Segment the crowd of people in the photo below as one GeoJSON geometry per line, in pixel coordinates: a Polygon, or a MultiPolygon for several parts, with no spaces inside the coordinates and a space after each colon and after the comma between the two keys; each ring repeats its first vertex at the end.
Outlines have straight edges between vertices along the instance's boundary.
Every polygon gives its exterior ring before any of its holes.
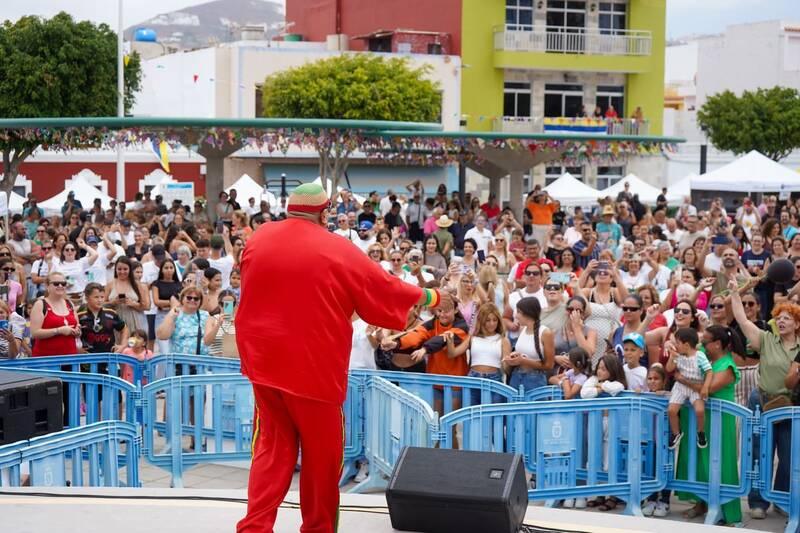
{"type": "MultiPolygon", "coordinates": [[[[709,433],[704,401],[717,398],[764,410],[797,403],[800,378],[800,201],[779,203],[774,195],[728,207],[718,198],[701,210],[688,199],[671,207],[663,194],[654,206],[643,205],[627,185],[617,198],[601,198],[592,210],[564,207],[537,186],[528,196],[522,218],[490,196],[485,202],[467,192],[463,197],[442,185],[431,193],[417,180],[400,191],[371,192],[363,199],[344,189],[333,199],[329,230],[354,243],[353,253],[363,253],[406,283],[441,289],[445,297],[433,314],[419,306],[409,313],[404,331],[381,330],[354,316],[350,367],[482,377],[529,390],[549,385],[561,386],[566,399],[615,395],[624,390],[670,395],[670,447],[678,449],[678,475],[687,476],[689,447],[697,447],[697,480],[708,479],[708,441],[723,439],[723,483],[738,481],[736,424],[726,418],[721,436],[709,433]],[[775,283],[763,275],[777,259],[788,259],[797,269],[791,282],[775,283]],[[696,441],[688,442],[688,419],[679,408],[692,407],[697,415],[696,441]]],[[[163,352],[237,357],[235,319],[241,287],[239,260],[250,236],[262,225],[285,219],[285,201],[274,207],[250,197],[243,206],[234,191],[219,194],[210,217],[205,203],[165,205],[160,197],[140,193],[133,202],[83,207],[71,194],[57,216],[47,216],[30,196],[21,215],[12,216],[0,253],[0,358],[118,352],[144,359],[163,352]]],[[[791,427],[781,423],[775,432],[778,461],[775,488],[788,490],[791,427]]],[[[655,494],[644,505],[645,515],[667,516],[671,495],[655,494]]],[[[619,502],[611,498],[563,502],[565,506],[613,509],[619,502]]],[[[769,505],[755,491],[748,501],[752,518],[763,518],[769,505]]],[[[723,522],[742,522],[740,502],[725,505],[723,522]]],[[[686,516],[704,514],[706,504],[690,494],[677,495],[695,503],[686,516]]],[[[433,406],[441,412],[441,396],[433,406]]]]}

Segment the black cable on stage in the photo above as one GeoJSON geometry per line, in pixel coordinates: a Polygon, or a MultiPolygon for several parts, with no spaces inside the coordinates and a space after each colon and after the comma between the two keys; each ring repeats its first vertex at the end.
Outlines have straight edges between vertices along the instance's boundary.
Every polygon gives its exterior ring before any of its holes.
{"type": "MultiPolygon", "coordinates": [[[[0,496],[11,496],[22,497],[26,496],[56,498],[93,499],[159,501],[214,501],[226,503],[233,503],[246,504],[248,500],[244,498],[215,497],[207,496],[172,496],[140,495],[136,496],[101,494],[66,494],[43,492],[20,492],[0,491],[0,496]]],[[[529,523],[523,523],[518,533],[591,533],[584,530],[572,530],[542,526],[529,523]]],[[[340,505],[339,510],[345,512],[353,512],[389,515],[388,508],[384,506],[350,505],[340,505]]],[[[286,500],[278,507],[293,509],[300,509],[300,503],[286,500]]]]}

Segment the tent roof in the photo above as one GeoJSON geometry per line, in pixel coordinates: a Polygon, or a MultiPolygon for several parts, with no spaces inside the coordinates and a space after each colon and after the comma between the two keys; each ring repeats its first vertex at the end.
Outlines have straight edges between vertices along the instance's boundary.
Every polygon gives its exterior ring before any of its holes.
{"type": "Polygon", "coordinates": [[[629,174],[613,185],[599,192],[600,197],[610,196],[615,199],[619,193],[624,190],[625,183],[629,183],[631,193],[639,195],[639,201],[645,204],[655,204],[658,196],[661,192],[659,188],[654,187],[637,176],[633,174],[629,174]]]}
{"type": "Polygon", "coordinates": [[[573,177],[570,173],[566,172],[556,180],[543,189],[554,199],[557,200],[564,206],[585,206],[594,204],[601,195],[598,191],[573,177]]]}
{"type": "Polygon", "coordinates": [[[744,192],[774,192],[783,190],[788,191],[800,191],[800,174],[770,159],[754,150],[724,166],[691,179],[691,190],[700,190],[744,192]]]}
{"type": "Polygon", "coordinates": [[[247,205],[251,197],[255,198],[257,207],[262,200],[266,200],[271,206],[275,206],[277,202],[275,195],[271,192],[267,191],[252,178],[247,174],[243,174],[236,182],[225,190],[229,195],[232,188],[237,191],[237,197],[241,205],[247,205]]]}
{"type": "Polygon", "coordinates": [[[69,193],[74,191],[76,199],[80,201],[84,208],[89,208],[95,199],[100,198],[103,209],[108,209],[113,198],[90,184],[82,174],[82,172],[72,177],[72,181],[65,190],[38,204],[47,214],[59,213],[66,200],[69,193]]]}
{"type": "Polygon", "coordinates": [[[11,191],[10,196],[8,200],[8,208],[10,212],[15,213],[21,213],[23,210],[23,204],[26,200],[25,198],[15,192],[11,191]]]}
{"type": "Polygon", "coordinates": [[[683,202],[684,198],[691,195],[691,181],[699,176],[695,173],[692,173],[670,185],[668,185],[667,200],[671,203],[678,203],[683,202]]]}

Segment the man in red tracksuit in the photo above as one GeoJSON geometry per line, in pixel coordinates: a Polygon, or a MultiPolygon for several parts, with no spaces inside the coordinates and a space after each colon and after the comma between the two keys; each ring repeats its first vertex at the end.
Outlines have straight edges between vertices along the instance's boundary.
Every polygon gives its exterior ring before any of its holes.
{"type": "Polygon", "coordinates": [[[281,504],[290,486],[299,448],[302,452],[301,489],[302,533],[333,533],[337,528],[339,495],[338,484],[342,468],[344,433],[343,403],[347,392],[347,372],[352,338],[351,317],[354,311],[368,323],[396,330],[404,327],[409,309],[417,303],[435,307],[440,295],[435,291],[418,288],[389,275],[349,241],[326,230],[330,204],[324,190],[316,184],[303,184],[290,194],[286,221],[263,225],[248,241],[241,259],[242,286],[241,301],[236,317],[237,339],[243,372],[253,384],[257,410],[254,421],[253,456],[249,483],[247,516],[238,523],[237,532],[271,533],[281,504]]]}

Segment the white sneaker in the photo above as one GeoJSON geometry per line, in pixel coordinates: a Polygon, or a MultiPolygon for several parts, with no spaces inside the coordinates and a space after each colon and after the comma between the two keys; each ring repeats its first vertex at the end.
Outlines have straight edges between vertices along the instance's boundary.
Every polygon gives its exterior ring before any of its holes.
{"type": "Polygon", "coordinates": [[[562,507],[570,509],[575,507],[575,499],[565,499],[563,502],[562,507]]]}
{"type": "Polygon", "coordinates": [[[668,516],[669,512],[669,505],[663,502],[657,502],[655,509],[653,513],[653,516],[661,518],[668,516]]]}
{"type": "Polygon", "coordinates": [[[766,515],[766,511],[765,510],[761,508],[755,507],[756,508],[751,508],[750,513],[751,518],[754,519],[761,520],[765,519],[766,515]]]}
{"type": "Polygon", "coordinates": [[[366,462],[360,462],[359,465],[358,471],[354,478],[355,483],[360,483],[367,479],[369,472],[369,464],[366,462]]]}
{"type": "Polygon", "coordinates": [[[649,517],[653,516],[656,507],[656,503],[652,501],[648,501],[642,508],[642,512],[645,517],[649,517]]]}
{"type": "Polygon", "coordinates": [[[575,501],[575,508],[578,509],[585,509],[587,506],[587,502],[586,498],[576,498],[575,501]]]}

